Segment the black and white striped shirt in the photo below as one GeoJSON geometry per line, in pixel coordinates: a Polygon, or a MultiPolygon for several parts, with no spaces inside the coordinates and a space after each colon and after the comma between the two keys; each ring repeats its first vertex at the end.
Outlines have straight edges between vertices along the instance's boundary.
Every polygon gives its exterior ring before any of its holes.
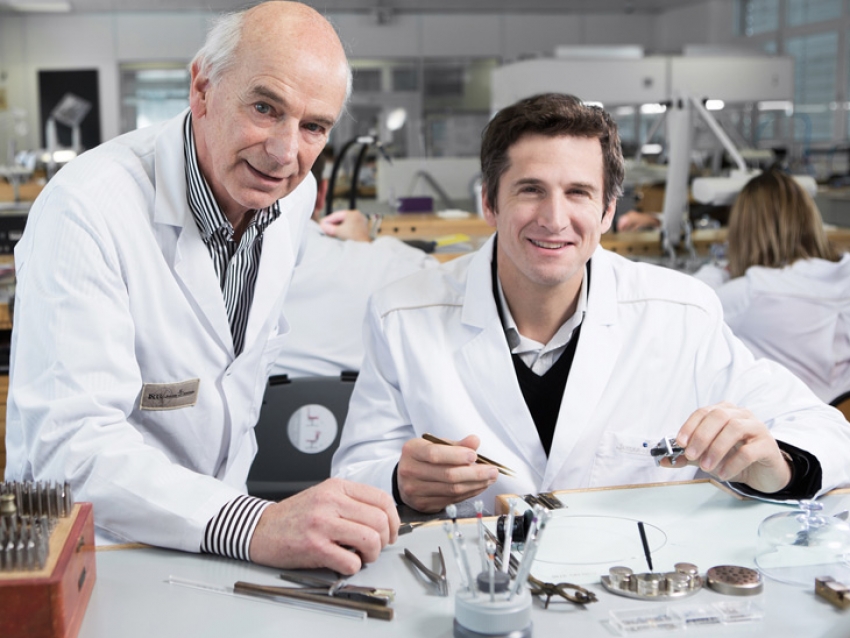
{"type": "MultiPolygon", "coordinates": [[[[281,215],[277,202],[268,208],[254,211],[253,218],[238,242],[234,241],[234,228],[223,214],[198,166],[190,112],[184,121],[184,146],[188,204],[196,222],[203,240],[209,251],[220,282],[232,336],[235,356],[240,354],[244,346],[245,331],[252,302],[262,248],[263,231],[281,215]]],[[[243,494],[226,504],[207,524],[200,551],[245,560],[249,559],[250,542],[261,514],[271,502],[243,494]]]]}
{"type": "Polygon", "coordinates": [[[254,211],[253,217],[238,242],[234,241],[234,228],[222,212],[198,166],[191,121],[191,113],[188,113],[184,125],[184,141],[188,203],[193,214],[204,242],[210,253],[222,290],[232,335],[235,355],[239,356],[244,346],[245,331],[252,302],[262,249],[263,231],[281,215],[277,202],[270,207],[254,211]]]}

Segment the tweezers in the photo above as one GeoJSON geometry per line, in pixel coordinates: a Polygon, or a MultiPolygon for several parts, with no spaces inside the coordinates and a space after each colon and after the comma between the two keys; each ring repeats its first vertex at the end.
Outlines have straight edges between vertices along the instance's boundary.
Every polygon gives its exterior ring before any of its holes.
{"type": "MultiPolygon", "coordinates": [[[[508,476],[513,477],[517,476],[515,472],[509,468],[486,457],[480,454],[477,454],[476,463],[488,465],[498,468],[499,473],[508,476]]],[[[450,441],[445,440],[428,433],[423,433],[422,438],[432,443],[451,446],[456,446],[456,444],[450,441]]]]}
{"type": "Polygon", "coordinates": [[[394,591],[389,589],[347,584],[346,578],[333,579],[305,574],[297,570],[281,570],[280,578],[287,581],[306,586],[297,589],[303,593],[320,594],[384,606],[394,599],[394,591]]]}
{"type": "Polygon", "coordinates": [[[379,604],[374,604],[322,594],[311,593],[300,588],[276,587],[238,581],[234,585],[234,593],[252,595],[274,599],[278,597],[292,598],[310,602],[356,610],[366,612],[367,616],[387,620],[392,620],[394,613],[394,608],[379,604]]]}
{"type": "Polygon", "coordinates": [[[448,588],[448,583],[446,575],[446,567],[441,548],[438,549],[440,564],[440,573],[435,572],[424,565],[409,549],[404,548],[404,556],[432,582],[436,585],[439,594],[444,597],[449,595],[448,588]]]}

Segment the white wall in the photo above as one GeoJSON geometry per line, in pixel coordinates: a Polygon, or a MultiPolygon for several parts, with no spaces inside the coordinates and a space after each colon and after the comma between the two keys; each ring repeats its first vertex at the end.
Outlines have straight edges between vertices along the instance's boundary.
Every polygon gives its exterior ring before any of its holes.
{"type": "Polygon", "coordinates": [[[105,14],[10,16],[4,13],[0,19],[0,78],[6,72],[7,100],[10,108],[23,108],[28,112],[29,148],[35,148],[39,143],[38,72],[42,70],[97,69],[100,97],[101,137],[104,141],[119,133],[119,62],[155,60],[188,61],[201,44],[206,30],[208,13],[177,13],[165,14],[105,14]]]}
{"type": "MultiPolygon", "coordinates": [[[[551,53],[557,45],[581,45],[634,44],[643,46],[647,52],[672,52],[687,44],[708,44],[731,39],[724,31],[731,22],[725,0],[709,0],[705,3],[654,17],[644,15],[472,14],[421,14],[396,16],[389,25],[377,25],[371,16],[356,14],[331,15],[352,58],[483,56],[506,60],[551,53]]],[[[30,126],[30,147],[37,145],[38,108],[37,75],[39,70],[95,68],[99,71],[101,138],[108,139],[119,133],[119,63],[155,60],[187,62],[202,43],[209,16],[207,12],[66,14],[15,16],[0,13],[0,85],[6,89],[9,106],[27,110],[30,126]]]]}
{"type": "Polygon", "coordinates": [[[658,53],[678,53],[686,44],[698,44],[702,45],[727,43],[733,39],[733,15],[735,3],[728,0],[708,0],[700,4],[691,5],[668,11],[658,17],[656,23],[656,44],[658,53]]]}

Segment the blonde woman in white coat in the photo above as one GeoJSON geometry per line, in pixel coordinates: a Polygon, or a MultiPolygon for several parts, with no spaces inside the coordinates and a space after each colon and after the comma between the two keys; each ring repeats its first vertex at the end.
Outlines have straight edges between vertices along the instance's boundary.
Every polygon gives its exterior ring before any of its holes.
{"type": "Polygon", "coordinates": [[[725,320],[736,335],[758,356],[779,362],[801,379],[825,402],[830,402],[850,389],[850,254],[839,255],[828,242],[816,204],[805,189],[789,175],[771,170],[751,179],[738,196],[730,213],[728,248],[728,269],[709,265],[698,272],[697,277],[714,286],[723,306],[725,320]]]}

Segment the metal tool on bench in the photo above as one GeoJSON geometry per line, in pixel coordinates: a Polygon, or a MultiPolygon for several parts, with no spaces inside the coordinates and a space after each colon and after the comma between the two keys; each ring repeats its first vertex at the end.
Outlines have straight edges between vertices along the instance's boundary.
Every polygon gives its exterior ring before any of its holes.
{"type": "Polygon", "coordinates": [[[394,590],[362,586],[350,585],[343,579],[324,578],[286,569],[281,575],[283,579],[307,585],[306,587],[293,587],[271,586],[241,581],[234,582],[233,593],[256,596],[271,599],[288,598],[335,607],[340,607],[365,612],[367,616],[384,620],[393,620],[394,610],[388,605],[394,596],[394,590]]]}
{"type": "Polygon", "coordinates": [[[552,596],[559,596],[568,601],[578,604],[586,604],[594,602],[598,600],[594,593],[580,586],[565,582],[555,583],[543,582],[529,574],[528,581],[531,586],[531,594],[535,596],[545,597],[544,605],[544,609],[548,609],[552,596]]]}
{"type": "Polygon", "coordinates": [[[442,596],[448,596],[449,592],[448,583],[446,575],[446,567],[444,557],[441,548],[438,547],[438,551],[440,566],[440,571],[438,573],[427,567],[407,548],[404,549],[404,556],[427,578],[436,586],[438,593],[442,596]]]}
{"type": "MultiPolygon", "coordinates": [[[[565,582],[555,584],[541,581],[529,574],[528,581],[532,595],[536,596],[545,597],[544,608],[548,609],[552,596],[559,596],[570,602],[577,604],[587,604],[599,601],[596,595],[591,591],[581,586],[565,582]]],[[[514,576],[519,566],[519,561],[511,554],[509,560],[509,574],[514,576]]],[[[500,540],[487,528],[484,533],[500,547],[500,540]]],[[[501,566],[500,552],[497,552],[497,566],[501,566]]]]}
{"type": "Polygon", "coordinates": [[[552,492],[543,492],[536,494],[527,494],[523,496],[523,500],[531,506],[540,505],[546,509],[551,510],[564,508],[564,506],[558,497],[552,492]]]}
{"type": "Polygon", "coordinates": [[[96,575],[93,508],[91,503],[74,503],[69,484],[43,481],[0,482],[0,635],[4,638],[65,638],[76,635],[94,587],[96,575]]]}
{"type": "Polygon", "coordinates": [[[40,482],[12,482],[0,483],[0,571],[35,570],[45,568],[49,549],[50,534],[59,518],[69,517],[73,503],[70,487],[67,483],[57,484],[39,481],[40,482]]]}
{"type": "Polygon", "coordinates": [[[283,570],[280,575],[280,579],[306,586],[297,589],[302,592],[330,596],[372,604],[387,606],[394,598],[394,590],[390,589],[348,584],[345,578],[333,579],[306,574],[295,570],[283,570]]]}

